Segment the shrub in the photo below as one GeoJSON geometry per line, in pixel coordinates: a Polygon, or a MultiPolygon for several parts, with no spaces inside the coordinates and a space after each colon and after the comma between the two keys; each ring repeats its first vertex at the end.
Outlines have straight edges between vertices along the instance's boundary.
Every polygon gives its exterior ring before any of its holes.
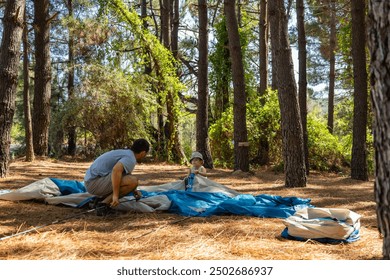
{"type": "Polygon", "coordinates": [[[342,151],[343,147],[337,137],[331,134],[328,130],[326,125],[324,121],[317,117],[312,114],[308,114],[308,137],[309,159],[310,168],[323,171],[335,171],[339,170],[343,161],[343,155],[342,151]]]}

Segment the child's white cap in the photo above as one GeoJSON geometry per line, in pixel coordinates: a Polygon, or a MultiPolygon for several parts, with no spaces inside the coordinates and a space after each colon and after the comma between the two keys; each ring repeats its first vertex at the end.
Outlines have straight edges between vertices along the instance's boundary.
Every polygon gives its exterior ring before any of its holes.
{"type": "Polygon", "coordinates": [[[198,158],[202,160],[203,162],[203,157],[201,153],[197,152],[193,152],[190,159],[190,164],[194,158],[198,158]]]}

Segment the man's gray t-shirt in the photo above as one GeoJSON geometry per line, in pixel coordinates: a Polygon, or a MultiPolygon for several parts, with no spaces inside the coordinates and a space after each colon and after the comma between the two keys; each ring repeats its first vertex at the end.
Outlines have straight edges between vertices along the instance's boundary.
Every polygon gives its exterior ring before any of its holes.
{"type": "Polygon", "coordinates": [[[105,153],[100,156],[94,161],[90,167],[86,172],[84,179],[85,182],[94,179],[98,177],[102,177],[106,176],[111,173],[113,168],[117,162],[121,162],[124,167],[124,172],[127,174],[131,174],[136,164],[136,159],[132,150],[121,149],[117,150],[113,150],[105,153]]]}

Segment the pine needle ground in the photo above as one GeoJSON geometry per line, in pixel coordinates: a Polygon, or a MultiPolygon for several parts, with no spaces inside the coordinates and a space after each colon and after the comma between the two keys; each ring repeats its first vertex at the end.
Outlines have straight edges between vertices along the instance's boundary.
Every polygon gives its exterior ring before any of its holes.
{"type": "MultiPolygon", "coordinates": [[[[60,223],[51,225],[26,234],[1,241],[0,252],[0,260],[191,260],[256,260],[358,260],[381,259],[382,251],[382,240],[377,228],[373,190],[373,180],[366,182],[356,181],[340,175],[325,173],[312,172],[308,179],[307,188],[288,189],[283,187],[283,174],[278,174],[266,169],[257,169],[251,175],[234,173],[227,169],[217,169],[208,171],[208,178],[244,193],[255,194],[269,194],[285,196],[294,196],[311,199],[311,203],[317,207],[346,208],[361,214],[361,239],[351,244],[339,244],[335,245],[323,244],[313,241],[300,242],[283,239],[280,235],[284,228],[283,219],[275,219],[240,216],[230,216],[196,217],[189,218],[167,213],[126,213],[111,217],[99,217],[91,213],[60,223]]],[[[0,200],[0,238],[77,214],[82,210],[66,207],[48,205],[35,201],[9,202],[0,200]]],[[[46,160],[39,160],[29,164],[19,159],[11,164],[10,175],[4,179],[0,179],[0,189],[17,189],[42,178],[49,177],[82,181],[90,162],[73,162],[46,160]]],[[[187,174],[184,166],[162,164],[139,164],[134,171],[140,178],[141,185],[157,185],[178,180],[187,174]]]]}

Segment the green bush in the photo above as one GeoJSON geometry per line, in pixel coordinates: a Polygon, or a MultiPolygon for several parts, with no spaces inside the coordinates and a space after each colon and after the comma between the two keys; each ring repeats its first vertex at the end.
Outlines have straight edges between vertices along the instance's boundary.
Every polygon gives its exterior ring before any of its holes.
{"type": "Polygon", "coordinates": [[[114,69],[109,69],[99,66],[89,67],[87,74],[83,78],[83,86],[76,96],[67,102],[64,109],[62,119],[63,127],[78,126],[90,132],[93,136],[96,142],[96,149],[106,150],[116,148],[123,148],[130,145],[134,139],[141,137],[147,137],[147,125],[151,122],[149,121],[150,111],[153,107],[149,93],[142,89],[144,86],[125,75],[121,71],[114,69]]]}
{"type": "Polygon", "coordinates": [[[313,114],[309,114],[307,119],[308,135],[309,160],[310,168],[312,169],[324,171],[338,171],[340,168],[344,158],[343,155],[343,147],[341,143],[338,138],[330,133],[327,128],[325,121],[317,117],[313,114]]]}
{"type": "Polygon", "coordinates": [[[234,162],[234,155],[233,132],[233,111],[232,106],[223,112],[221,118],[212,125],[209,130],[210,144],[213,159],[215,166],[232,167],[234,162]]]}
{"type": "MultiPolygon", "coordinates": [[[[249,152],[250,160],[255,159],[258,155],[260,147],[266,141],[269,145],[269,155],[270,162],[280,162],[281,156],[280,118],[280,114],[277,95],[276,92],[270,90],[262,98],[250,98],[247,104],[247,120],[249,148],[249,152]]],[[[211,126],[209,131],[210,139],[210,143],[213,159],[216,166],[232,167],[234,162],[234,146],[233,142],[234,138],[233,123],[233,108],[229,107],[222,115],[223,116],[211,126]]]]}

